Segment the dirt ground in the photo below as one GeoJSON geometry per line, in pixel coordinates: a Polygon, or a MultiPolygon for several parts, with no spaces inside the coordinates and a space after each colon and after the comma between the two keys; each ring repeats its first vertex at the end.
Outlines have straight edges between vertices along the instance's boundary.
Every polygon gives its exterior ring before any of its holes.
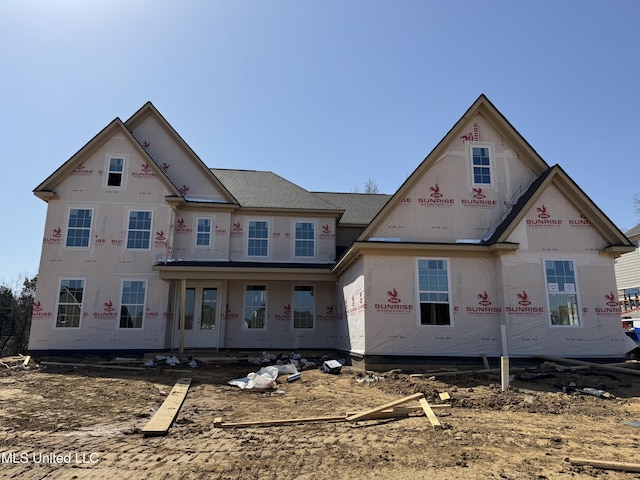
{"type": "Polygon", "coordinates": [[[638,479],[640,474],[575,465],[569,460],[578,458],[640,463],[640,429],[625,423],[640,420],[640,376],[593,369],[560,370],[541,361],[525,370],[514,371],[509,390],[502,392],[499,372],[411,377],[409,371],[363,372],[345,365],[338,374],[325,373],[317,368],[302,371],[301,379],[288,383],[284,374],[277,379],[277,388],[266,391],[245,391],[226,383],[260,369],[245,362],[232,364],[209,361],[191,370],[183,364],[172,368],[151,367],[134,370],[33,364],[24,370],[19,362],[0,364],[0,478],[33,479],[303,479],[567,479],[571,478],[638,479]],[[238,428],[214,428],[214,419],[221,416],[224,423],[341,415],[368,410],[421,391],[430,404],[450,403],[451,408],[434,410],[443,427],[435,430],[425,415],[352,422],[294,424],[238,428]],[[144,436],[140,431],[180,377],[193,378],[185,401],[167,436],[144,436]],[[607,398],[583,393],[573,388],[592,387],[612,394],[607,398]],[[445,402],[439,398],[444,391],[451,397],[445,402]]]}

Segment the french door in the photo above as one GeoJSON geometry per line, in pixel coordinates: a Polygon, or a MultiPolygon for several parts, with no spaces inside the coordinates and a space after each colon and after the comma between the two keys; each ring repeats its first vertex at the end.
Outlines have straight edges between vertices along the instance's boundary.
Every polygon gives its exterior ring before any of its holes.
{"type": "MultiPolygon", "coordinates": [[[[218,287],[200,286],[186,288],[184,343],[184,348],[218,348],[218,342],[219,318],[218,309],[218,297],[219,291],[218,287]]],[[[175,323],[173,339],[174,347],[179,347],[181,334],[180,329],[180,312],[178,312],[175,323]]]]}

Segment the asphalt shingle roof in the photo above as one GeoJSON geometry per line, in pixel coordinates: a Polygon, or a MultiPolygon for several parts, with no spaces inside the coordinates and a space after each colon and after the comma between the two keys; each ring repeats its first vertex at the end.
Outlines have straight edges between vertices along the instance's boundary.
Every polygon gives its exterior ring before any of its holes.
{"type": "Polygon", "coordinates": [[[634,227],[626,232],[625,235],[630,239],[634,239],[632,238],[636,237],[640,236],[640,224],[639,224],[634,227]]]}
{"type": "Polygon", "coordinates": [[[238,201],[242,207],[297,209],[339,210],[341,209],[297,185],[269,171],[218,169],[213,168],[211,171],[238,201]]]}
{"type": "Polygon", "coordinates": [[[343,193],[319,192],[313,193],[326,201],[345,211],[339,222],[340,224],[361,225],[367,225],[372,221],[375,216],[390,199],[393,195],[381,194],[343,193]]]}

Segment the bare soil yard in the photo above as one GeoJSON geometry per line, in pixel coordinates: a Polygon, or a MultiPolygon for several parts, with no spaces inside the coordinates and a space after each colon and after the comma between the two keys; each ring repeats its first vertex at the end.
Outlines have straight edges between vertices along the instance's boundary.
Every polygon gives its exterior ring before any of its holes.
{"type": "Polygon", "coordinates": [[[625,423],[640,420],[640,376],[592,369],[562,370],[540,363],[515,375],[507,392],[501,390],[499,372],[413,378],[408,371],[373,372],[375,377],[345,366],[338,375],[314,369],[302,371],[302,379],[289,383],[279,376],[276,391],[245,391],[226,383],[260,368],[246,364],[219,364],[211,362],[185,373],[186,366],[133,370],[41,365],[28,369],[0,367],[0,478],[35,479],[286,479],[499,479],[528,480],[584,478],[609,479],[639,479],[640,474],[570,464],[569,459],[580,458],[640,463],[640,429],[625,423]],[[240,428],[215,428],[214,419],[221,416],[224,422],[256,421],[338,415],[367,410],[421,391],[430,404],[450,403],[452,408],[434,410],[443,428],[435,429],[425,415],[353,422],[295,424],[240,428]],[[192,384],[176,420],[166,436],[144,437],[140,431],[181,377],[192,377],[192,384]],[[612,394],[608,399],[574,391],[573,386],[598,388],[612,394]],[[439,397],[444,391],[451,396],[445,403],[439,397]]]}

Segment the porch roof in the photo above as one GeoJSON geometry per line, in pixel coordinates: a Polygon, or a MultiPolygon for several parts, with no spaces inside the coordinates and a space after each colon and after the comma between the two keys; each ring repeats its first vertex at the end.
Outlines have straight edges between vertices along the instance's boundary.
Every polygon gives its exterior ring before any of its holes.
{"type": "Polygon", "coordinates": [[[153,266],[153,271],[158,272],[161,279],[168,280],[246,280],[250,281],[265,280],[310,281],[335,281],[335,275],[332,271],[333,263],[256,262],[185,260],[161,262],[153,266]]]}

